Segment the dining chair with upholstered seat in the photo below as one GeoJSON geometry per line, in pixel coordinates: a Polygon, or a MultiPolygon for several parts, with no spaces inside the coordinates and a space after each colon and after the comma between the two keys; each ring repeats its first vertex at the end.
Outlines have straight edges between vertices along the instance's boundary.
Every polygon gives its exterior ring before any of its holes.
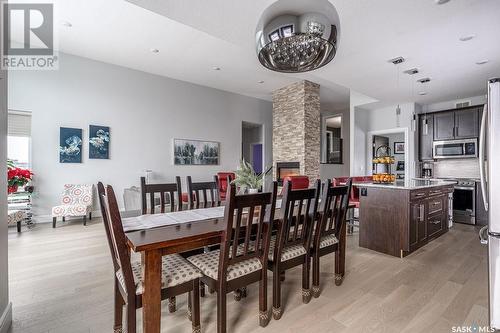
{"type": "Polygon", "coordinates": [[[226,294],[254,283],[259,282],[259,323],[264,328],[269,322],[270,318],[267,307],[267,259],[269,248],[270,236],[276,201],[277,184],[275,181],[272,193],[261,193],[242,195],[236,195],[236,188],[233,183],[229,187],[225,204],[224,221],[226,228],[223,232],[219,249],[187,258],[193,264],[201,270],[204,275],[202,281],[217,292],[217,333],[226,332],[226,294]]]}
{"type": "Polygon", "coordinates": [[[189,209],[196,209],[203,208],[220,206],[221,201],[218,188],[217,179],[215,175],[213,181],[201,182],[193,182],[191,176],[187,176],[186,181],[187,187],[188,203],[189,209]]]}
{"type": "Polygon", "coordinates": [[[146,214],[149,213],[154,214],[158,209],[160,213],[165,213],[166,207],[169,207],[170,212],[182,210],[182,194],[181,179],[177,175],[175,183],[168,183],[146,184],[146,178],[141,176],[141,188],[142,210],[142,214],[146,214]],[[156,199],[159,198],[159,205],[157,205],[156,199]],[[167,195],[170,203],[167,205],[167,195]],[[147,198],[149,195],[149,208],[147,198]]]}
{"type": "MultiPolygon", "coordinates": [[[[153,214],[158,211],[160,213],[165,213],[167,207],[169,208],[169,212],[182,211],[183,206],[182,201],[182,193],[181,178],[177,175],[175,183],[166,183],[146,184],[146,177],[140,177],[141,187],[142,211],[143,215],[148,213],[153,214]],[[168,197],[169,203],[167,206],[167,198],[168,197]],[[159,199],[159,203],[157,203],[157,199],[159,199]],[[148,205],[148,200],[149,202],[149,208],[148,205]]],[[[168,300],[168,309],[171,313],[176,311],[176,300],[174,296],[168,300]]]]}
{"type": "MultiPolygon", "coordinates": [[[[136,333],[136,309],[142,308],[143,278],[142,266],[140,262],[131,261],[130,251],[126,243],[126,239],[115,195],[112,187],[108,185],[106,190],[100,181],[98,187],[99,200],[109,247],[112,257],[115,275],[114,280],[114,332],[123,332],[123,306],[126,306],[127,320],[127,333],[136,333]]],[[[192,322],[192,333],[200,333],[199,279],[202,275],[199,270],[179,255],[175,254],[162,257],[161,297],[163,300],[178,296],[185,293],[189,293],[188,300],[188,317],[192,322]]]]}
{"type": "Polygon", "coordinates": [[[311,294],[309,285],[310,259],[309,251],[311,238],[311,232],[317,213],[318,203],[321,187],[321,180],[316,180],[314,188],[292,190],[292,183],[289,181],[285,181],[282,193],[283,194],[277,228],[277,234],[271,238],[270,251],[268,257],[269,261],[268,268],[273,271],[273,318],[279,320],[283,314],[281,303],[281,275],[288,269],[298,266],[302,266],[302,298],[304,303],[308,303],[311,298],[311,294]]]}
{"type": "Polygon", "coordinates": [[[314,229],[314,232],[311,249],[313,280],[312,286],[313,296],[317,298],[320,294],[320,257],[324,256],[331,253],[335,253],[335,284],[340,285],[343,280],[345,272],[346,225],[346,214],[349,204],[349,199],[351,188],[352,180],[348,179],[345,186],[332,186],[330,179],[326,182],[324,191],[321,197],[320,208],[320,216],[314,229]]]}

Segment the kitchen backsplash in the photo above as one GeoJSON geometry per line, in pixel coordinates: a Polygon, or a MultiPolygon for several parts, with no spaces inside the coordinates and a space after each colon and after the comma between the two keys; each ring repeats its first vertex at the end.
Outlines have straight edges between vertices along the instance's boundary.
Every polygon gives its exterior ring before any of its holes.
{"type": "Polygon", "coordinates": [[[434,178],[480,178],[479,169],[479,159],[458,159],[456,160],[445,160],[439,161],[434,163],[434,178]]]}

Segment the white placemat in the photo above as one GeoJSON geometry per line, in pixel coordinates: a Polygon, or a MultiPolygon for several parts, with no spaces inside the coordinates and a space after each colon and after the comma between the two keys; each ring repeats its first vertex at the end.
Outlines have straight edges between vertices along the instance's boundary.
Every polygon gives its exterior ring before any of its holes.
{"type": "MultiPolygon", "coordinates": [[[[123,227],[125,232],[135,231],[160,227],[177,224],[193,222],[216,218],[223,218],[224,214],[224,206],[217,207],[180,211],[159,214],[147,214],[134,217],[124,218],[122,220],[123,227]]],[[[282,200],[278,199],[276,203],[276,209],[280,209],[282,200]]]]}
{"type": "Polygon", "coordinates": [[[139,230],[155,228],[165,226],[199,221],[216,218],[222,218],[224,215],[224,206],[216,207],[183,211],[172,212],[168,213],[143,215],[135,217],[126,218],[122,220],[124,231],[127,232],[139,230]]]}

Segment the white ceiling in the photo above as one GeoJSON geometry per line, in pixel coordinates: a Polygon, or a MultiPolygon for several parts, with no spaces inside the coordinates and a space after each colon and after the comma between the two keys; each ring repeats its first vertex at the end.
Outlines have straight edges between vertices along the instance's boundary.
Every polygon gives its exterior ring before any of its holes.
{"type": "MultiPolygon", "coordinates": [[[[500,0],[453,0],[439,7],[434,0],[330,0],[339,13],[342,32],[337,56],[329,65],[310,73],[294,75],[271,72],[260,65],[255,54],[255,28],[261,14],[274,0],[237,1],[233,0],[105,0],[54,0],[58,22],[60,51],[233,92],[270,100],[272,91],[300,79],[306,79],[322,84],[321,101],[331,110],[344,109],[349,102],[349,88],[384,102],[414,101],[424,104],[484,94],[487,78],[500,75],[500,44],[497,39],[500,28],[500,0]],[[408,59],[399,70],[417,67],[422,71],[415,78],[401,73],[399,89],[396,84],[396,68],[386,60],[400,55],[408,59]],[[412,92],[412,81],[425,76],[431,77],[432,81],[424,86],[415,82],[412,92]],[[475,34],[476,38],[466,42],[459,41],[459,36],[475,34]],[[474,62],[488,58],[489,63],[479,66],[474,62]],[[74,25],[70,28],[60,25],[65,20],[74,25]],[[150,52],[151,48],[160,49],[159,54],[150,52]],[[429,94],[421,96],[416,93],[424,90],[429,94]],[[221,67],[220,71],[212,70],[214,66],[221,67]]],[[[286,0],[295,6],[309,6],[313,0],[286,0]]]]}

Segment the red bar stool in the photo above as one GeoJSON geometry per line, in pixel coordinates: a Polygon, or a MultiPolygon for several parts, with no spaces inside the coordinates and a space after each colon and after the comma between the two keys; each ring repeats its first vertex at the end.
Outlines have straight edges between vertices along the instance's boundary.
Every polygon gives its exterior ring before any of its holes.
{"type": "Polygon", "coordinates": [[[227,193],[228,185],[229,187],[230,182],[234,180],[236,176],[234,172],[218,172],[216,176],[218,180],[218,188],[220,199],[223,201],[225,201],[227,193]]]}
{"type": "MultiPolygon", "coordinates": [[[[359,228],[359,217],[355,217],[354,210],[360,208],[359,187],[352,186],[349,202],[350,206],[349,208],[349,212],[347,220],[347,232],[352,234],[355,226],[359,228]]],[[[368,182],[373,181],[373,176],[359,176],[355,177],[338,177],[333,179],[332,182],[334,186],[338,186],[345,185],[349,178],[351,178],[353,183],[358,182],[368,182]]]]}

